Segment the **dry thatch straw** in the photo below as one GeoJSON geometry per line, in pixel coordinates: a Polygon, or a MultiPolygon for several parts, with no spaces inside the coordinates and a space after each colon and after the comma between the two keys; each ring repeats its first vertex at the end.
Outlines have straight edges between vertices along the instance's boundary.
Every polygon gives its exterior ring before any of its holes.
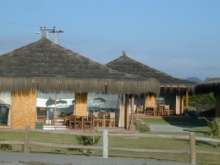
{"type": "Polygon", "coordinates": [[[132,93],[136,94],[145,93],[159,93],[159,82],[154,79],[149,79],[136,75],[118,72],[78,54],[53,43],[45,38],[43,38],[38,41],[0,56],[0,90],[21,91],[35,89],[47,92],[52,91],[62,91],[85,92],[98,92],[121,93],[132,93]]]}
{"type": "Polygon", "coordinates": [[[123,55],[116,59],[106,64],[109,68],[125,73],[138,75],[144,78],[149,78],[149,77],[157,79],[160,83],[161,90],[173,91],[179,92],[178,91],[190,90],[192,87],[193,83],[186,80],[179,79],[171,76],[163,72],[157,70],[132,59],[131,58],[127,56],[125,52],[123,52],[123,55]]]}
{"type": "Polygon", "coordinates": [[[145,80],[137,81],[139,80],[133,81],[135,80],[125,80],[103,79],[79,79],[69,78],[43,77],[21,78],[20,77],[12,78],[0,77],[0,90],[3,91],[26,91],[32,89],[36,89],[45,92],[73,91],[79,93],[89,92],[110,93],[122,93],[135,94],[150,93],[154,93],[158,94],[159,92],[159,82],[153,79],[145,80]]]}

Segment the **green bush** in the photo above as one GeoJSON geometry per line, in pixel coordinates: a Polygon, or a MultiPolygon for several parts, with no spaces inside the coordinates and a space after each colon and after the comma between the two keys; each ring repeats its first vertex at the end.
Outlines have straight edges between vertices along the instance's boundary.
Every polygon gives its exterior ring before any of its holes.
{"type": "Polygon", "coordinates": [[[194,95],[190,96],[189,101],[189,105],[196,108],[198,111],[207,110],[206,106],[207,107],[213,107],[215,105],[216,101],[216,99],[213,93],[210,93],[208,94],[194,95]]]}
{"type": "Polygon", "coordinates": [[[76,136],[76,138],[79,144],[86,145],[94,145],[98,143],[100,139],[100,136],[76,136]]]}
{"type": "Polygon", "coordinates": [[[189,106],[185,108],[185,111],[190,112],[195,112],[196,110],[196,108],[192,106],[189,106]]]}
{"type": "Polygon", "coordinates": [[[216,119],[212,121],[208,121],[207,123],[210,130],[210,136],[215,137],[219,137],[220,133],[219,127],[220,129],[218,121],[216,119]]]}
{"type": "Polygon", "coordinates": [[[9,144],[1,144],[0,146],[0,150],[7,151],[8,151],[12,150],[12,146],[9,144]]]}
{"type": "MultiPolygon", "coordinates": [[[[90,145],[94,145],[98,144],[99,140],[100,140],[100,136],[76,136],[76,138],[79,144],[87,146],[90,145]]],[[[81,149],[79,150],[82,154],[87,155],[91,155],[92,153],[93,152],[89,149],[81,149]]]]}
{"type": "Polygon", "coordinates": [[[135,125],[136,129],[137,130],[142,133],[145,132],[149,132],[150,130],[150,129],[144,121],[138,120],[139,121],[135,121],[135,125]]]}

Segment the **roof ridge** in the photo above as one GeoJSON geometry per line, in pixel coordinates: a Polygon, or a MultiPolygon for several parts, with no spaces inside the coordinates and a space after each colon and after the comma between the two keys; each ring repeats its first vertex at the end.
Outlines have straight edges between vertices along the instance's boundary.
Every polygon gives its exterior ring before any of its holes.
{"type": "MultiPolygon", "coordinates": [[[[191,82],[184,79],[178,78],[177,78],[168,74],[168,73],[161,71],[150,66],[142,63],[130,57],[126,54],[122,54],[122,55],[106,64],[109,67],[115,69],[119,71],[122,71],[123,69],[119,67],[119,68],[116,67],[117,63],[121,65],[122,68],[122,65],[126,65],[127,62],[127,65],[131,65],[133,62],[133,68],[135,64],[137,66],[138,66],[140,70],[140,68],[141,66],[142,70],[145,70],[145,72],[150,71],[148,72],[152,72],[153,73],[148,73],[148,76],[154,76],[155,79],[156,75],[154,74],[159,74],[163,76],[164,77],[166,77],[173,80],[174,81],[181,81],[185,83],[189,83],[191,82]]],[[[136,74],[139,74],[137,73],[142,71],[139,70],[139,71],[136,70],[136,74]]],[[[147,74],[142,72],[142,77],[145,74],[147,74]]],[[[128,70],[131,72],[133,71],[128,70]]]]}

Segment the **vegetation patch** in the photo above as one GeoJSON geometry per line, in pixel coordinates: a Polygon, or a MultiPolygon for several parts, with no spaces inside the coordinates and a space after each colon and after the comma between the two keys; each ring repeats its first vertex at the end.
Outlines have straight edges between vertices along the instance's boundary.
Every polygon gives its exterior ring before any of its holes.
{"type": "Polygon", "coordinates": [[[12,149],[12,145],[8,144],[0,144],[0,150],[7,151],[11,151],[12,149]]]}
{"type": "MultiPolygon", "coordinates": [[[[101,137],[99,136],[76,136],[76,138],[79,144],[86,146],[88,146],[97,145],[98,144],[101,137]]],[[[79,149],[80,152],[85,155],[91,155],[93,152],[89,149],[79,149]]]]}
{"type": "Polygon", "coordinates": [[[142,133],[145,132],[149,132],[150,130],[149,126],[143,121],[141,120],[136,120],[135,123],[136,130],[137,130],[142,133]]]}
{"type": "Polygon", "coordinates": [[[208,93],[210,94],[206,94],[196,95],[190,96],[189,101],[189,105],[192,107],[194,107],[198,110],[196,111],[201,111],[208,110],[215,106],[216,100],[216,99],[213,93],[208,93]]]}

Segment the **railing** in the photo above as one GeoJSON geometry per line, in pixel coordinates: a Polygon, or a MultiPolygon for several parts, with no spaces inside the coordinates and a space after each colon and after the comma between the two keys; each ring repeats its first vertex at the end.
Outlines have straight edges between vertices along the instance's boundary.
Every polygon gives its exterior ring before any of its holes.
{"type": "MultiPolygon", "coordinates": [[[[30,152],[30,146],[35,145],[45,147],[49,147],[53,148],[54,147],[67,149],[71,148],[78,149],[85,149],[98,150],[102,151],[102,157],[104,158],[108,158],[109,156],[109,152],[110,150],[115,151],[126,151],[130,152],[147,153],[153,153],[157,154],[161,153],[174,154],[185,154],[189,155],[191,165],[192,164],[196,164],[196,140],[207,142],[218,142],[219,144],[219,140],[211,140],[207,138],[196,138],[194,133],[184,134],[179,135],[169,134],[130,134],[120,133],[122,134],[117,133],[113,134],[108,132],[108,129],[104,129],[103,128],[102,133],[93,133],[71,132],[55,132],[56,133],[73,135],[86,136],[102,136],[102,145],[100,146],[91,146],[67,144],[59,144],[55,143],[41,142],[30,140],[30,130],[31,129],[27,128],[24,135],[24,140],[22,141],[0,141],[0,144],[22,145],[23,147],[23,151],[26,153],[30,152]],[[170,139],[185,140],[189,141],[189,150],[182,150],[173,149],[169,150],[165,149],[136,149],[132,148],[116,147],[111,147],[109,144],[109,137],[127,137],[148,138],[159,138],[170,139]]],[[[35,130],[36,132],[47,133],[51,133],[53,134],[54,132],[49,132],[41,130],[35,130]]]]}

